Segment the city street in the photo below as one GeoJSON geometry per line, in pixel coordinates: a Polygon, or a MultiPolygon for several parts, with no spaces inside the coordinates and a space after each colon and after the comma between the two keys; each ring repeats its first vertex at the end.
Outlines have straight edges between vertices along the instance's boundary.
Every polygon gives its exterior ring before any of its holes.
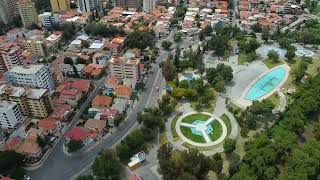
{"type": "MultiPolygon", "coordinates": [[[[162,87],[163,79],[162,74],[158,65],[153,65],[151,71],[154,73],[150,73],[148,80],[145,86],[145,90],[143,92],[140,96],[138,101],[134,103],[134,107],[132,111],[129,112],[125,121],[118,129],[107,138],[102,140],[93,148],[88,151],[84,152],[79,152],[79,154],[72,156],[68,156],[64,153],[62,148],[65,141],[62,137],[57,144],[53,149],[47,160],[43,164],[42,166],[35,170],[29,171],[27,173],[31,178],[33,180],[68,180],[76,177],[83,171],[87,169],[97,156],[102,150],[111,148],[127,135],[132,129],[136,128],[138,124],[136,121],[137,113],[141,111],[148,106],[155,106],[160,93],[155,91],[155,87],[162,87]]],[[[81,114],[91,101],[94,96],[99,92],[97,87],[91,94],[80,109],[74,119],[71,123],[70,127],[75,126],[79,120],[81,114]]],[[[164,51],[160,51],[160,54],[157,60],[157,63],[161,62],[168,57],[169,53],[164,51]]],[[[103,79],[99,81],[96,81],[95,84],[99,87],[103,87],[103,79]]]]}

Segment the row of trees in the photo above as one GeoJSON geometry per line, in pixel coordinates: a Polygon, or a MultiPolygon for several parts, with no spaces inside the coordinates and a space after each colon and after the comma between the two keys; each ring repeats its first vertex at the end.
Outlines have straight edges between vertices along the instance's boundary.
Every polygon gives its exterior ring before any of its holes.
{"type": "Polygon", "coordinates": [[[212,157],[206,157],[196,149],[191,149],[183,151],[173,151],[171,144],[163,144],[158,150],[159,170],[161,175],[164,180],[201,180],[205,179],[209,171],[212,170],[219,174],[221,173],[223,165],[223,161],[220,154],[216,154],[212,157]]]}
{"type": "Polygon", "coordinates": [[[143,50],[148,47],[153,47],[155,43],[155,35],[153,31],[151,30],[150,32],[146,32],[134,31],[128,34],[125,41],[125,46],[128,48],[137,48],[141,50],[143,50]]]}
{"type": "Polygon", "coordinates": [[[124,32],[122,28],[119,28],[111,25],[107,25],[100,23],[94,22],[90,22],[84,29],[84,31],[88,34],[95,36],[108,37],[113,37],[121,35],[124,35],[124,32]]]}
{"type": "Polygon", "coordinates": [[[163,96],[161,100],[158,102],[159,108],[146,108],[142,113],[138,113],[137,120],[142,126],[140,129],[136,130],[131,133],[116,147],[116,151],[119,158],[122,162],[127,162],[131,156],[141,151],[142,150],[146,150],[146,143],[153,141],[157,136],[158,133],[164,130],[164,125],[166,120],[166,116],[170,114],[174,111],[177,102],[168,96],[163,96]]]}
{"type": "MultiPolygon", "coordinates": [[[[319,174],[320,164],[320,158],[319,154],[320,142],[312,138],[304,138],[303,134],[305,130],[305,126],[317,119],[318,110],[320,107],[320,94],[318,93],[320,90],[320,75],[317,75],[307,83],[301,85],[296,93],[292,96],[293,100],[291,104],[289,104],[286,111],[281,115],[279,120],[275,123],[273,127],[267,130],[246,144],[246,154],[243,159],[241,164],[232,168],[232,179],[312,179],[316,179],[319,174]]],[[[314,129],[315,134],[319,134],[319,129],[314,129]]]]}

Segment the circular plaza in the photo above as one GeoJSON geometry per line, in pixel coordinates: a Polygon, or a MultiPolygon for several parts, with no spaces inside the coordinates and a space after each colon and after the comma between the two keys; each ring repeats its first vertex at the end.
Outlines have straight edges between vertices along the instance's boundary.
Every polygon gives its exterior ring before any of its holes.
{"type": "Polygon", "coordinates": [[[201,147],[208,147],[216,145],[222,142],[226,138],[227,134],[227,128],[225,123],[220,118],[215,116],[210,113],[206,112],[197,112],[193,111],[195,112],[190,112],[183,115],[177,120],[175,127],[177,133],[180,138],[185,142],[191,145],[201,147]]]}

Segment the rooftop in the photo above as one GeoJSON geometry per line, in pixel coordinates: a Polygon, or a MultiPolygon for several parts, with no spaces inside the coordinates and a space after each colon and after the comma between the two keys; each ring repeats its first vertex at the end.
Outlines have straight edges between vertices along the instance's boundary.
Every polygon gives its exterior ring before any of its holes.
{"type": "Polygon", "coordinates": [[[12,109],[16,104],[17,106],[17,103],[8,101],[0,101],[0,112],[5,112],[9,109],[12,109]]]}
{"type": "Polygon", "coordinates": [[[24,66],[16,66],[9,71],[9,72],[13,73],[17,73],[30,75],[35,74],[39,71],[45,66],[43,65],[26,65],[24,66]]]}

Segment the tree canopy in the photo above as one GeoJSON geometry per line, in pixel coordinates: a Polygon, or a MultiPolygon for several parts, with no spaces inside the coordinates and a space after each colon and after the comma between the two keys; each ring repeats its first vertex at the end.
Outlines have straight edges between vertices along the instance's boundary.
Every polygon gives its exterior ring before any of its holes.
{"type": "Polygon", "coordinates": [[[129,48],[137,48],[141,50],[142,50],[150,46],[154,46],[155,41],[154,39],[154,35],[150,32],[146,32],[134,31],[130,33],[129,33],[125,41],[125,46],[129,48]]]}
{"type": "Polygon", "coordinates": [[[91,168],[94,176],[98,179],[104,180],[102,179],[115,180],[120,180],[121,178],[120,173],[122,166],[121,168],[121,164],[118,158],[114,152],[110,151],[105,151],[107,152],[102,152],[95,160],[91,168]]]}

